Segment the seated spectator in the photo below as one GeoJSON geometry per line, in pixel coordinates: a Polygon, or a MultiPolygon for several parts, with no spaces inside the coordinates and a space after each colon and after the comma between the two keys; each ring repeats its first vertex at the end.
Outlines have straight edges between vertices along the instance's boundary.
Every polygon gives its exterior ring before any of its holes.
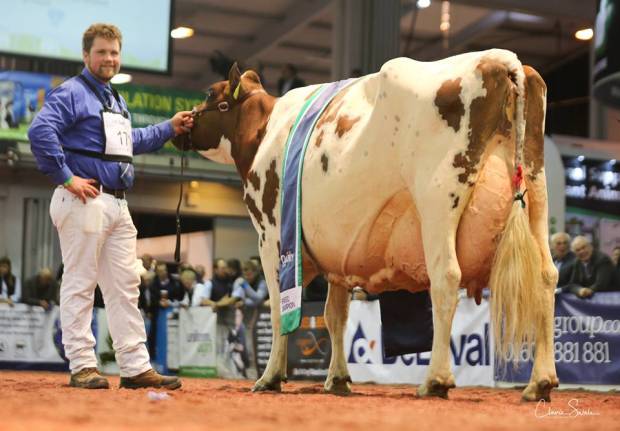
{"type": "Polygon", "coordinates": [[[11,261],[7,256],[0,258],[0,303],[7,303],[12,306],[15,303],[19,302],[21,295],[21,284],[19,278],[12,273],[11,261]]]}
{"type": "Polygon", "coordinates": [[[557,286],[562,287],[568,284],[571,276],[572,271],[576,258],[575,254],[570,249],[570,236],[564,232],[557,232],[551,236],[551,250],[554,263],[559,272],[559,276],[557,286]]]}
{"type": "Polygon", "coordinates": [[[589,298],[596,292],[614,290],[613,284],[614,268],[610,258],[606,255],[598,251],[595,251],[587,238],[583,236],[576,236],[571,243],[571,249],[575,254],[577,259],[574,265],[568,285],[563,288],[563,292],[570,292],[574,293],[581,298],[589,298]]]}
{"type": "Polygon", "coordinates": [[[23,286],[22,299],[23,303],[35,306],[40,306],[46,310],[46,311],[52,308],[52,306],[58,304],[59,286],[52,273],[51,269],[47,268],[44,268],[39,271],[37,275],[26,281],[23,286]]]}

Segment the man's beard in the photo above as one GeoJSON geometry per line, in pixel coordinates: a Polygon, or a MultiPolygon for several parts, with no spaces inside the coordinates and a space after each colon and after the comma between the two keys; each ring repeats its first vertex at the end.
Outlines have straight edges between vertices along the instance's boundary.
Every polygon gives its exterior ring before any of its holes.
{"type": "Polygon", "coordinates": [[[119,71],[120,67],[109,66],[111,67],[100,67],[96,70],[90,67],[89,68],[96,78],[106,83],[110,81],[119,71]]]}

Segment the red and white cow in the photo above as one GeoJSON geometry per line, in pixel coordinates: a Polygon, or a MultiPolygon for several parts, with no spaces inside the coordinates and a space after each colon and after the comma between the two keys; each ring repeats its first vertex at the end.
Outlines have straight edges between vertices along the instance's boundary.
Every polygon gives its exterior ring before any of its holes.
{"type": "MultiPolygon", "coordinates": [[[[332,355],[325,390],[335,392],[350,391],[343,340],[349,300],[348,290],[357,285],[371,292],[400,289],[415,291],[430,288],[435,331],[427,380],[418,388],[418,395],[447,396],[448,389],[455,386],[450,366],[450,331],[460,286],[479,299],[481,288],[490,285],[492,318],[495,328],[496,350],[502,355],[535,342],[535,362],[530,382],[522,394],[525,400],[549,399],[550,390],[558,384],[553,353],[553,329],[554,289],[557,277],[548,246],[547,201],[543,151],[546,87],[536,70],[522,65],[513,53],[502,50],[488,50],[425,63],[401,57],[387,62],[378,73],[362,77],[337,95],[322,114],[310,138],[302,178],[305,284],[320,272],[330,281],[325,316],[332,343],[332,355]],[[518,164],[524,165],[527,208],[512,200],[516,191],[512,179],[518,164]]],[[[241,73],[235,64],[227,80],[211,85],[205,102],[196,108],[197,118],[191,136],[176,141],[177,146],[190,146],[212,160],[235,164],[243,181],[244,199],[259,236],[259,246],[270,294],[274,337],[271,355],[263,376],[255,384],[254,390],[279,390],[281,381],[286,381],[286,336],[280,336],[278,269],[280,226],[280,178],[285,143],[299,110],[318,85],[296,89],[277,99],[265,93],[255,72],[241,73]]]]}

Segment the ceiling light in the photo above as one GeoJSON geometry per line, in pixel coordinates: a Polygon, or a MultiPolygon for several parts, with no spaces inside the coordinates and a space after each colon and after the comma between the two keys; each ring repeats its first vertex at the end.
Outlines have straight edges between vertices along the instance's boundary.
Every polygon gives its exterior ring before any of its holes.
{"type": "Polygon", "coordinates": [[[593,30],[590,28],[585,28],[587,29],[582,29],[575,32],[575,35],[576,39],[586,41],[592,39],[593,35],[593,30]]]}
{"type": "Polygon", "coordinates": [[[417,0],[417,2],[416,4],[419,9],[423,9],[429,7],[431,3],[431,0],[417,0]]]}
{"type": "Polygon", "coordinates": [[[112,78],[110,82],[113,84],[123,84],[128,83],[132,80],[132,76],[129,74],[122,73],[118,73],[112,78]]]}
{"type": "Polygon", "coordinates": [[[194,35],[194,28],[180,26],[172,30],[170,34],[172,38],[179,39],[188,38],[194,35]]]}

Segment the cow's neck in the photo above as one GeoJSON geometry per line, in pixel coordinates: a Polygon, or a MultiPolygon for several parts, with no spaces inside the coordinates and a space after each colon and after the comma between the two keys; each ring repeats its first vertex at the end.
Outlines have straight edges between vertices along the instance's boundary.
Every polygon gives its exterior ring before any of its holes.
{"type": "Polygon", "coordinates": [[[239,120],[236,125],[235,130],[231,131],[232,143],[231,154],[235,162],[236,167],[245,185],[248,174],[260,145],[264,137],[269,119],[275,103],[276,98],[267,94],[261,94],[261,95],[250,98],[240,107],[239,120]]]}

